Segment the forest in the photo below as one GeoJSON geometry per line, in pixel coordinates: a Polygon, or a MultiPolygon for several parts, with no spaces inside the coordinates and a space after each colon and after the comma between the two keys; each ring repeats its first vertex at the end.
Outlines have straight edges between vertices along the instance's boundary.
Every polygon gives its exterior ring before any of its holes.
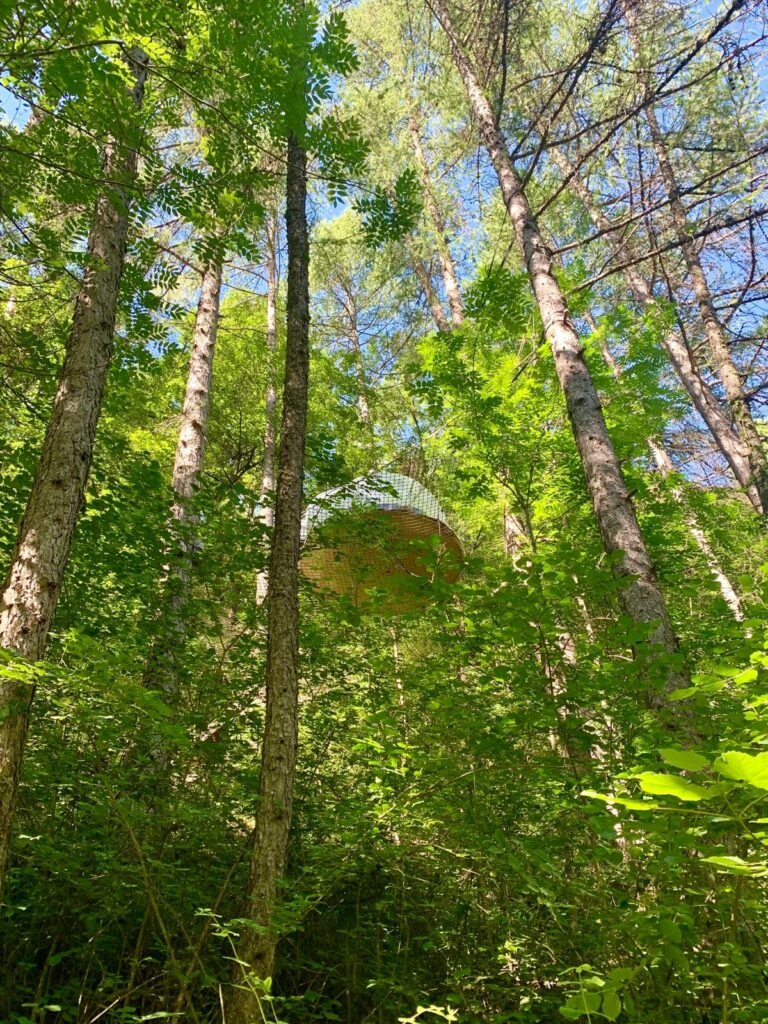
{"type": "Polygon", "coordinates": [[[751,1024],[768,1020],[768,175],[768,3],[750,0],[4,0],[0,10],[0,1024],[125,1024],[161,1020],[208,1024],[600,1024],[751,1024]]]}

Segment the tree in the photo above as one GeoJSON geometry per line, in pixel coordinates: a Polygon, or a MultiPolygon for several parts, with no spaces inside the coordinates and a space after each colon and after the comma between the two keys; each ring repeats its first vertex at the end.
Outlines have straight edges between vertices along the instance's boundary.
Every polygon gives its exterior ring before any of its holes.
{"type": "MultiPolygon", "coordinates": [[[[124,121],[113,128],[113,138],[104,151],[103,176],[108,185],[97,201],[88,238],[86,270],[78,293],[64,363],[36,474],[20,526],[12,562],[3,587],[3,607],[0,622],[0,642],[6,651],[32,662],[43,658],[87,481],[107,371],[112,353],[119,286],[123,271],[129,223],[129,205],[138,163],[138,124],[127,110],[124,121]]],[[[1,696],[3,715],[0,725],[0,886],[7,871],[13,813],[34,689],[24,675],[4,681],[1,696]]],[[[131,106],[137,111],[141,104],[147,72],[147,58],[136,49],[125,54],[135,83],[131,91],[131,106]]]]}
{"type": "MultiPolygon", "coordinates": [[[[762,514],[762,501],[755,485],[748,451],[740,438],[733,433],[730,422],[707,384],[703,381],[685,340],[674,330],[663,335],[663,346],[677,375],[734,473],[758,513],[762,514]]],[[[600,209],[578,172],[560,150],[553,150],[553,160],[563,172],[597,228],[607,237],[614,240],[616,233],[609,219],[600,209]]],[[[652,290],[635,263],[630,262],[624,272],[634,298],[642,310],[652,309],[656,302],[652,290]]],[[[619,241],[616,251],[631,260],[634,254],[628,243],[619,241]]]]}
{"type": "MultiPolygon", "coordinates": [[[[189,594],[191,573],[199,540],[196,536],[198,516],[193,504],[203,470],[213,375],[214,356],[219,323],[222,276],[222,256],[217,252],[203,271],[192,339],[185,391],[172,474],[173,505],[171,509],[170,537],[171,549],[164,596],[166,606],[160,609],[164,627],[152,646],[145,672],[145,686],[161,691],[165,700],[173,707],[179,702],[179,670],[185,634],[184,614],[189,594]]],[[[158,766],[167,769],[171,751],[161,739],[153,738],[150,753],[158,766]]]]}
{"type": "Polygon", "coordinates": [[[430,217],[431,225],[437,241],[438,254],[441,266],[445,290],[454,326],[462,326],[464,314],[456,268],[449,247],[444,220],[439,210],[432,186],[429,167],[422,144],[420,127],[415,116],[411,115],[408,120],[408,128],[411,139],[424,194],[425,205],[430,217]]]}
{"type": "MultiPolygon", "coordinates": [[[[0,547],[10,564],[70,337],[96,201],[115,187],[102,179],[104,147],[125,135],[139,152],[111,355],[92,460],[43,661],[2,651],[0,682],[37,687],[15,810],[13,856],[0,903],[0,1019],[11,1024],[243,1020],[497,1023],[605,1020],[699,1024],[761,1020],[766,1014],[766,764],[768,540],[743,438],[715,367],[644,109],[652,103],[706,282],[758,434],[764,433],[767,376],[766,107],[759,72],[767,52],[763,8],[736,2],[711,12],[688,0],[638,10],[641,52],[635,54],[619,3],[445,1],[516,178],[521,248],[462,77],[431,9],[397,0],[365,0],[342,14],[287,0],[168,6],[163,0],[92,6],[30,0],[0,13],[0,58],[6,68],[0,155],[0,547]],[[433,534],[417,542],[419,602],[395,613],[386,599],[357,605],[301,570],[327,536],[299,514],[371,470],[412,472],[434,495],[464,551],[458,575],[441,573],[442,547],[433,534]],[[681,649],[649,649],[650,622],[632,620],[620,602],[627,580],[605,552],[560,376],[563,359],[598,407],[600,453],[619,469],[681,649]],[[136,43],[150,56],[142,110],[124,90],[135,82],[120,55],[136,43]],[[691,671],[661,709],[643,698],[684,660],[691,671]],[[289,156],[290,284],[283,274],[285,166],[289,156]],[[557,364],[541,311],[555,307],[557,364]]],[[[387,553],[389,509],[357,521],[339,517],[333,557],[343,564],[360,537],[387,553]]]]}
{"type": "MultiPolygon", "coordinates": [[[[768,510],[768,461],[746,397],[740,374],[730,353],[723,326],[717,314],[711,290],[691,233],[676,176],[653,104],[653,92],[647,71],[641,70],[641,78],[644,94],[644,112],[669,201],[669,208],[675,231],[693,287],[699,311],[706,335],[712,363],[723,384],[733,418],[739,429],[740,437],[749,461],[750,476],[746,486],[757,491],[761,510],[768,510]]],[[[624,10],[632,43],[637,54],[642,53],[634,5],[624,4],[624,10]]]]}
{"type": "MultiPolygon", "coordinates": [[[[263,440],[262,474],[259,500],[261,521],[271,529],[274,525],[273,493],[275,489],[277,406],[276,366],[277,342],[278,255],[279,229],[276,211],[268,220],[266,230],[267,262],[267,288],[266,337],[268,357],[268,379],[265,397],[265,422],[263,440]]],[[[268,592],[268,576],[266,572],[260,572],[257,578],[257,602],[264,602],[268,592]]]]}
{"type": "MultiPolygon", "coordinates": [[[[441,0],[435,0],[433,6],[448,39],[453,59],[465,85],[469,99],[497,175],[506,206],[550,343],[601,536],[607,554],[615,559],[614,570],[623,583],[618,595],[623,609],[635,624],[649,624],[649,641],[670,655],[676,652],[677,644],[664,599],[620,468],[576,330],[553,270],[551,258],[508,152],[500,135],[491,106],[483,92],[441,0]]],[[[684,678],[677,669],[669,670],[667,687],[674,689],[684,678]]],[[[664,697],[650,690],[648,698],[652,704],[664,704],[664,697]]]]}
{"type": "Polygon", "coordinates": [[[236,988],[230,999],[227,1016],[235,1024],[246,1024],[259,1010],[259,993],[248,980],[272,978],[277,939],[274,918],[279,881],[286,868],[298,735],[299,652],[298,647],[298,571],[309,371],[309,248],[306,215],[306,155],[295,133],[289,134],[286,170],[286,236],[288,255],[286,346],[283,405],[275,509],[275,522],[269,570],[270,588],[268,612],[266,717],[264,731],[255,835],[247,892],[247,914],[250,924],[238,944],[238,958],[246,967],[246,984],[236,988]]]}

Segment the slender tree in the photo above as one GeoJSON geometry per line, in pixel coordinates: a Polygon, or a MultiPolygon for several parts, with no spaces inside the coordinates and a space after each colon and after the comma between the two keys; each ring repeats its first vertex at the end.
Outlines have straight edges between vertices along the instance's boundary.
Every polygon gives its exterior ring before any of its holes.
{"type": "MultiPolygon", "coordinates": [[[[624,611],[633,622],[649,627],[649,642],[671,655],[677,651],[677,644],[665,603],[607,427],[599,399],[584,356],[584,350],[553,269],[551,257],[499,129],[493,109],[482,88],[453,25],[444,0],[431,0],[431,5],[447,37],[453,61],[463,81],[483,141],[489,153],[550,344],[604,548],[613,559],[613,568],[620,581],[619,600],[624,611]]],[[[667,684],[674,689],[686,678],[675,668],[667,672],[667,684]]],[[[655,690],[647,694],[650,705],[663,705],[666,699],[655,690]]]]}
{"type": "MultiPolygon", "coordinates": [[[[744,617],[740,600],[730,580],[720,564],[712,547],[694,512],[686,508],[685,497],[682,487],[676,484],[671,491],[676,501],[683,509],[690,536],[701,552],[710,571],[716,580],[723,598],[737,621],[742,621],[744,617]]],[[[666,480],[674,476],[674,465],[663,438],[650,436],[646,440],[650,454],[658,470],[666,480]]],[[[615,379],[620,379],[622,375],[622,367],[614,356],[607,343],[603,341],[602,348],[603,356],[615,379]]],[[[589,313],[586,318],[592,329],[596,329],[596,324],[589,313]]]]}
{"type": "MultiPolygon", "coordinates": [[[[277,335],[278,260],[279,245],[277,212],[273,211],[266,221],[267,276],[266,325],[267,360],[267,384],[265,396],[265,418],[263,444],[262,474],[258,515],[262,523],[271,529],[274,525],[273,494],[275,487],[277,416],[277,392],[276,369],[277,335]]],[[[268,573],[262,570],[257,577],[257,603],[262,604],[268,593],[268,573]]]]}
{"type": "Polygon", "coordinates": [[[337,290],[332,283],[331,289],[342,307],[346,318],[346,331],[352,354],[357,390],[357,402],[358,414],[361,422],[368,431],[372,431],[373,427],[370,410],[368,392],[359,326],[357,305],[353,289],[343,273],[339,273],[336,278],[337,290]]]}
{"type": "MultiPolygon", "coordinates": [[[[705,533],[695,515],[692,511],[686,510],[685,515],[690,535],[701,552],[709,570],[717,582],[722,596],[736,621],[743,621],[744,615],[740,598],[718,559],[705,533]]],[[[650,438],[648,444],[653,457],[659,471],[664,478],[670,478],[674,472],[674,466],[668,451],[662,442],[650,438]]],[[[672,492],[677,502],[684,507],[685,498],[681,487],[675,486],[672,492]]]]}
{"type": "MultiPolygon", "coordinates": [[[[763,507],[760,494],[754,482],[749,453],[741,438],[734,433],[728,418],[708,385],[702,378],[694,359],[685,341],[677,331],[671,330],[662,337],[662,343],[677,376],[698,412],[707,425],[717,446],[727,461],[736,479],[745,491],[756,511],[762,515],[763,507]]],[[[633,297],[642,310],[653,308],[656,301],[650,284],[633,261],[636,255],[631,244],[621,238],[581,175],[561,150],[553,147],[552,158],[580,200],[596,227],[605,234],[606,239],[615,243],[617,255],[624,257],[629,264],[623,272],[633,297]]]]}
{"type": "MultiPolygon", "coordinates": [[[[648,70],[640,68],[640,81],[645,100],[644,113],[667,195],[672,223],[692,286],[705,335],[712,365],[723,385],[733,418],[748,454],[750,473],[750,486],[756,489],[763,512],[768,511],[768,458],[752,414],[740,372],[732,357],[723,325],[716,310],[713,296],[689,222],[677,177],[652,99],[654,93],[648,70]]],[[[635,4],[623,1],[623,7],[631,40],[636,56],[640,57],[643,51],[635,4]]]]}
{"type": "MultiPolygon", "coordinates": [[[[204,462],[207,425],[210,407],[214,356],[218,329],[222,275],[222,260],[218,254],[210,260],[203,273],[193,332],[186,384],[172,477],[173,503],[171,510],[171,561],[166,579],[167,605],[163,610],[168,622],[149,658],[145,678],[146,685],[160,689],[168,700],[176,701],[179,687],[178,660],[184,636],[184,611],[188,598],[191,565],[196,544],[194,533],[197,517],[191,506],[199,484],[204,462]]],[[[165,759],[167,752],[163,745],[158,755],[165,759]]]]}
{"type": "MultiPolygon", "coordinates": [[[[292,132],[288,139],[286,193],[286,235],[288,254],[286,347],[283,407],[278,466],[274,530],[269,571],[268,629],[266,680],[266,714],[261,756],[261,771],[254,840],[247,889],[246,915],[253,924],[242,933],[236,953],[252,977],[267,979],[273,975],[277,937],[274,920],[278,883],[286,868],[298,734],[299,626],[298,571],[309,374],[309,252],[306,212],[306,155],[300,140],[292,132]]],[[[260,1017],[259,996],[251,983],[240,984],[232,990],[227,1011],[228,1024],[249,1024],[260,1017]]]]}
{"type": "Polygon", "coordinates": [[[430,170],[422,144],[420,125],[413,113],[408,120],[408,128],[423,189],[425,207],[428,213],[436,241],[445,290],[451,315],[451,320],[454,326],[461,326],[464,319],[464,310],[455,263],[450,250],[445,220],[439,208],[432,182],[430,170]]]}
{"type": "Polygon", "coordinates": [[[450,312],[450,323],[445,316],[445,312],[425,267],[420,263],[421,272],[417,271],[422,287],[427,295],[433,317],[439,330],[447,330],[450,326],[461,327],[464,321],[464,306],[455,263],[451,251],[445,221],[438,206],[431,178],[430,168],[423,150],[419,128],[415,118],[411,116],[408,123],[409,131],[416,157],[425,200],[425,205],[437,243],[438,257],[442,271],[444,287],[450,312]]]}
{"type": "Polygon", "coordinates": [[[451,324],[446,314],[439,297],[436,292],[429,268],[425,264],[420,255],[414,251],[414,246],[410,243],[407,247],[410,264],[428,303],[432,317],[439,331],[447,331],[451,329],[451,324]]]}
{"type": "Polygon", "coordinates": [[[222,258],[218,255],[210,261],[203,274],[195,321],[182,413],[173,471],[172,485],[175,499],[172,511],[174,521],[182,526],[190,522],[190,504],[198,487],[204,462],[207,423],[209,415],[215,350],[219,322],[222,269],[222,258]]]}
{"type": "MultiPolygon", "coordinates": [[[[85,272],[77,294],[72,323],[60,379],[28,501],[20,525],[12,561],[4,583],[0,619],[0,646],[11,654],[30,661],[41,660],[57,604],[75,528],[84,497],[107,372],[112,355],[119,288],[125,260],[131,195],[138,164],[137,125],[135,121],[116,130],[103,155],[103,175],[106,185],[95,205],[88,241],[85,272]]],[[[22,677],[5,676],[0,683],[0,889],[7,873],[12,820],[34,688],[22,677]]],[[[130,50],[126,55],[134,82],[131,94],[135,110],[142,104],[148,60],[141,50],[130,50]]]]}

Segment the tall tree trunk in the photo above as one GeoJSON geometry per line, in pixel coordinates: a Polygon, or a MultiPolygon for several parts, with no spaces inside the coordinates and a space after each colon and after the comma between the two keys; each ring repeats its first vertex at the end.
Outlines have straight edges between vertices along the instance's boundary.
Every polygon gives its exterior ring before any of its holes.
{"type": "Polygon", "coordinates": [[[341,303],[347,316],[348,328],[348,336],[352,351],[357,389],[357,404],[359,417],[362,424],[372,433],[373,426],[368,399],[368,393],[361,341],[359,331],[357,309],[354,296],[351,289],[345,282],[341,280],[340,285],[343,294],[341,299],[341,303]]]}
{"type": "Polygon", "coordinates": [[[445,290],[451,315],[451,320],[454,326],[461,326],[464,319],[464,311],[456,269],[448,241],[445,221],[439,209],[431,181],[429,168],[422,145],[419,124],[412,114],[407,122],[423,188],[425,205],[429,214],[436,240],[445,290]]]}
{"type": "MultiPolygon", "coordinates": [[[[266,709],[254,846],[251,860],[245,914],[259,930],[244,929],[237,947],[238,958],[256,978],[267,979],[273,974],[277,936],[274,918],[278,882],[285,872],[291,816],[298,729],[298,626],[299,622],[298,573],[309,370],[309,248],[306,215],[306,155],[294,133],[288,138],[286,224],[288,256],[286,353],[285,376],[274,529],[270,569],[266,682],[266,709]]],[[[243,983],[232,991],[226,1019],[231,1024],[248,1024],[260,1018],[258,994],[243,983]]]]}
{"type": "MultiPolygon", "coordinates": [[[[517,173],[497,127],[493,110],[479,83],[450,20],[444,0],[430,0],[448,38],[454,62],[462,78],[484,142],[495,169],[506,206],[528,274],[553,355],[605,551],[612,557],[613,570],[622,583],[618,596],[623,610],[633,622],[649,627],[649,642],[671,655],[678,649],[669,616],[608,431],[597,393],[585,360],[583,347],[571,319],[568,307],[553,271],[551,259],[517,173]]],[[[685,684],[685,675],[674,668],[666,668],[666,684],[670,689],[685,684]]],[[[651,707],[666,705],[665,695],[653,688],[646,696],[651,707]]]]}
{"type": "MultiPolygon", "coordinates": [[[[689,226],[675,171],[652,103],[648,102],[644,109],[654,150],[658,161],[668,200],[673,225],[691,282],[704,329],[711,361],[715,371],[722,382],[732,415],[749,458],[751,483],[757,490],[763,511],[768,513],[768,461],[763,443],[752,415],[740,373],[731,356],[724,328],[717,314],[711,290],[689,226]]],[[[634,4],[624,0],[623,6],[631,41],[636,54],[640,54],[641,50],[634,4]]],[[[642,71],[640,78],[646,98],[653,96],[648,72],[642,71]]]]}
{"type": "MultiPolygon", "coordinates": [[[[167,627],[163,629],[149,660],[144,679],[145,685],[162,690],[167,699],[175,701],[179,693],[178,656],[184,640],[184,609],[188,599],[190,569],[196,545],[194,534],[198,516],[189,508],[199,484],[203,467],[212,383],[213,365],[218,327],[222,270],[222,259],[217,255],[208,265],[203,274],[193,334],[183,406],[172,477],[174,500],[171,510],[172,558],[166,581],[168,607],[164,610],[168,616],[167,627]]],[[[164,761],[168,752],[162,743],[154,754],[164,761]]]]}
{"type": "Polygon", "coordinates": [[[441,302],[436,292],[429,271],[419,255],[409,245],[409,255],[411,265],[427,300],[434,321],[439,331],[446,332],[451,329],[451,323],[446,315],[441,302]]]}
{"type": "Polygon", "coordinates": [[[172,483],[175,499],[171,515],[180,526],[190,522],[189,504],[199,486],[200,475],[203,468],[211,394],[214,355],[219,323],[222,264],[221,258],[217,256],[207,267],[203,275],[195,322],[181,422],[174,464],[172,483]]]}
{"type": "MultiPolygon", "coordinates": [[[[744,617],[739,596],[719,562],[705,533],[693,512],[685,511],[685,517],[690,535],[701,552],[709,570],[718,583],[721,595],[728,606],[736,621],[743,621],[744,617]]],[[[664,478],[668,478],[674,471],[673,463],[664,445],[654,439],[649,439],[648,445],[658,469],[664,478]]],[[[684,504],[684,495],[680,487],[675,487],[672,494],[680,504],[684,504]]]]}
{"type": "MultiPolygon", "coordinates": [[[[138,165],[138,150],[116,136],[104,151],[103,176],[110,183],[96,202],[88,240],[86,268],[77,296],[60,380],[27,504],[20,525],[12,562],[3,587],[0,617],[0,646],[15,655],[33,662],[42,658],[59,595],[78,515],[83,502],[107,372],[112,353],[119,287],[124,265],[129,223],[130,192],[138,165]]],[[[0,890],[7,871],[12,820],[34,688],[29,683],[5,678],[0,682],[0,890]]],[[[128,57],[135,84],[131,93],[137,109],[142,102],[147,70],[146,55],[134,50],[128,57]]]]}
{"type": "Polygon", "coordinates": [[[367,386],[363,361],[361,344],[356,322],[352,323],[350,336],[355,364],[355,374],[358,393],[357,400],[358,414],[362,423],[369,431],[373,430],[371,415],[367,394],[367,386]]]}
{"type": "MultiPolygon", "coordinates": [[[[743,621],[743,614],[737,593],[718,561],[706,536],[693,511],[685,509],[685,496],[681,487],[675,487],[672,493],[683,511],[690,535],[702,553],[709,569],[717,581],[723,598],[737,621],[743,621]]],[[[669,478],[674,471],[673,462],[662,440],[650,436],[646,441],[653,460],[664,478],[669,478]]],[[[602,347],[603,356],[613,375],[617,380],[621,377],[622,368],[605,342],[602,347]]],[[[593,330],[596,326],[591,316],[587,313],[587,320],[593,330]]]]}
{"type": "MultiPolygon", "coordinates": [[[[278,217],[276,209],[266,220],[267,265],[266,337],[267,351],[267,384],[265,402],[265,421],[263,441],[262,479],[260,489],[259,520],[270,529],[274,526],[273,494],[275,490],[277,389],[276,372],[278,271],[277,264],[278,248],[278,217]]],[[[264,570],[257,575],[256,598],[258,605],[262,604],[268,595],[268,572],[264,570]]]]}
{"type": "MultiPolygon", "coordinates": [[[[727,461],[737,481],[743,488],[758,513],[762,514],[763,508],[760,496],[754,483],[748,450],[740,437],[733,432],[728,418],[708,386],[702,379],[688,346],[676,331],[670,331],[662,338],[662,343],[676,373],[696,409],[707,425],[718,447],[727,461]]],[[[631,248],[622,240],[590,190],[562,152],[553,148],[551,157],[563,174],[569,178],[569,184],[582,203],[595,226],[605,233],[607,239],[615,239],[618,251],[629,257],[633,255],[631,248]]],[[[636,266],[629,266],[623,272],[633,296],[642,309],[648,309],[656,303],[651,286],[636,266]]]]}

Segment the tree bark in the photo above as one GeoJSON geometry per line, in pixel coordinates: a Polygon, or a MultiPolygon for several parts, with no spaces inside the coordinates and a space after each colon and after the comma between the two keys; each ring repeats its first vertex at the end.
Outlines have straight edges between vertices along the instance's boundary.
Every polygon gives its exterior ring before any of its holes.
{"type": "MultiPolygon", "coordinates": [[[[0,647],[27,661],[41,660],[58,599],[78,516],[84,498],[107,372],[112,354],[119,288],[124,264],[129,223],[130,192],[138,167],[138,150],[116,134],[103,153],[103,177],[110,182],[96,202],[87,245],[87,262],[75,303],[72,325],[60,378],[35,475],[21,523],[11,564],[4,583],[0,616],[0,647]]],[[[0,683],[0,890],[7,874],[11,827],[34,687],[28,683],[5,678],[0,683]]],[[[142,102],[147,70],[147,56],[135,50],[128,57],[135,83],[131,93],[136,109],[142,102]]]]}
{"type": "MultiPolygon", "coordinates": [[[[702,553],[710,571],[717,581],[723,598],[738,622],[744,618],[739,598],[729,579],[720,565],[710,544],[694,513],[690,510],[686,510],[684,503],[685,497],[681,487],[675,487],[672,492],[683,511],[690,535],[702,553]]],[[[662,440],[650,436],[646,442],[654,462],[664,478],[669,478],[674,471],[672,460],[662,440]]],[[[617,379],[621,378],[622,368],[606,343],[602,347],[603,356],[613,375],[617,379]]],[[[593,330],[596,326],[591,316],[587,313],[587,320],[593,330]]]]}
{"type": "MultiPolygon", "coordinates": [[[[196,546],[194,534],[197,516],[189,507],[198,487],[203,467],[211,393],[214,355],[219,321],[220,295],[222,279],[222,260],[217,256],[209,263],[203,274],[193,334],[183,406],[172,477],[174,500],[171,510],[172,559],[166,580],[168,627],[163,630],[150,657],[144,679],[145,686],[161,690],[168,701],[175,702],[179,691],[178,656],[185,637],[184,610],[188,597],[191,564],[196,546]]],[[[153,756],[165,763],[168,753],[164,744],[153,743],[153,756]]]]}
{"type": "MultiPolygon", "coordinates": [[[[718,583],[721,595],[728,606],[735,620],[741,622],[745,618],[739,596],[718,560],[707,537],[694,514],[689,511],[684,514],[690,535],[701,552],[709,570],[718,583]]],[[[674,471],[673,463],[664,445],[650,438],[648,445],[658,469],[664,478],[668,478],[674,471]]],[[[680,488],[675,488],[672,493],[682,506],[684,496],[680,488]]]]}
{"type": "Polygon", "coordinates": [[[428,270],[418,254],[409,247],[409,255],[411,265],[427,300],[432,317],[439,331],[446,332],[451,329],[451,324],[436,293],[428,270]]]}
{"type": "MultiPolygon", "coordinates": [[[[759,514],[764,512],[759,492],[754,483],[748,450],[740,437],[733,432],[728,418],[708,386],[702,379],[687,345],[676,331],[670,331],[662,338],[662,343],[678,378],[688,394],[694,406],[707,425],[718,447],[727,461],[736,479],[759,514]]],[[[569,160],[560,150],[552,149],[552,158],[563,174],[568,176],[570,185],[596,227],[617,242],[617,252],[631,256],[632,252],[628,245],[619,238],[609,219],[600,208],[589,188],[574,170],[569,160]]],[[[653,307],[655,300],[650,285],[636,266],[629,266],[623,272],[633,296],[643,310],[653,307]]]]}
{"type": "Polygon", "coordinates": [[[368,393],[361,341],[359,331],[357,309],[354,296],[350,287],[343,280],[339,282],[343,294],[340,300],[347,317],[348,331],[348,336],[352,352],[357,389],[357,400],[358,414],[361,422],[372,434],[373,426],[368,399],[368,393]]]}
{"type": "Polygon", "coordinates": [[[199,479],[203,468],[211,394],[214,355],[219,323],[222,262],[217,256],[208,266],[203,275],[195,322],[181,422],[174,464],[172,483],[175,499],[172,514],[175,521],[181,525],[189,523],[189,503],[199,486],[199,479]]]}
{"type": "MultiPolygon", "coordinates": [[[[648,102],[643,108],[667,195],[673,225],[690,279],[703,325],[712,364],[723,385],[733,418],[748,454],[750,473],[750,483],[757,491],[763,512],[768,512],[768,459],[745,393],[740,373],[732,358],[723,326],[716,311],[712,294],[688,222],[675,171],[652,103],[648,102]]],[[[641,51],[634,6],[624,0],[623,6],[631,41],[636,54],[641,51]]],[[[647,72],[641,72],[641,82],[646,98],[653,95],[647,72]]]]}
{"type": "MultiPolygon", "coordinates": [[[[262,479],[260,488],[259,519],[266,527],[274,527],[273,493],[275,488],[277,391],[276,372],[278,273],[277,269],[278,235],[277,211],[267,219],[266,228],[267,258],[267,297],[266,308],[267,384],[265,402],[265,423],[263,441],[262,479]]],[[[260,606],[268,596],[268,574],[265,569],[257,574],[256,599],[260,606]]]]}
{"type": "MultiPolygon", "coordinates": [[[[484,142],[496,172],[503,197],[529,277],[552,352],[605,552],[612,557],[612,569],[622,584],[618,595],[623,612],[635,623],[646,627],[650,647],[643,648],[647,657],[657,648],[667,654],[676,654],[677,644],[665,603],[603,415],[602,408],[584,356],[583,347],[571,319],[568,307],[553,271],[551,256],[544,242],[520,180],[495,122],[493,110],[479,83],[450,20],[444,0],[431,0],[431,4],[448,38],[454,62],[462,78],[484,142]]],[[[668,664],[664,669],[668,689],[686,684],[686,675],[668,664]]],[[[652,686],[646,696],[650,706],[661,707],[667,704],[664,694],[652,686]]]]}
{"type": "MultiPolygon", "coordinates": [[[[286,362],[273,543],[271,556],[266,679],[266,710],[254,844],[247,890],[246,915],[258,930],[244,929],[236,952],[255,978],[266,979],[273,975],[277,938],[274,917],[279,881],[286,869],[298,732],[299,625],[298,570],[309,373],[309,248],[306,215],[306,155],[294,133],[288,138],[286,227],[288,252],[286,362]]],[[[228,1024],[248,1024],[260,1018],[258,993],[245,982],[232,990],[227,1015],[228,1024]]]]}
{"type": "Polygon", "coordinates": [[[464,320],[464,309],[455,266],[448,241],[445,221],[439,209],[432,186],[429,168],[421,141],[420,128],[415,118],[412,114],[408,120],[408,126],[423,188],[425,205],[430,218],[435,235],[445,290],[451,315],[451,320],[454,326],[461,326],[464,320]]]}

